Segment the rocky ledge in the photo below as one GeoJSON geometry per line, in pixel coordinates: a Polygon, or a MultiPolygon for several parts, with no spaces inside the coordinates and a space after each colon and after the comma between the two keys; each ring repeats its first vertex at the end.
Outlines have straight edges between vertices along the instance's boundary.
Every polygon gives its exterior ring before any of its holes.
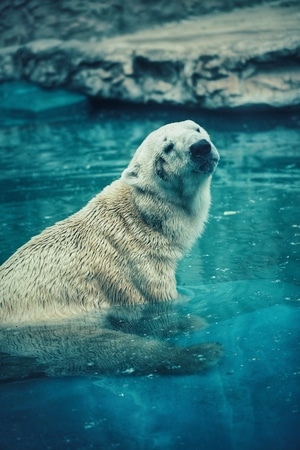
{"type": "Polygon", "coordinates": [[[227,13],[209,14],[196,19],[166,24],[160,27],[93,42],[74,40],[38,40],[15,46],[8,46],[0,50],[0,81],[21,79],[30,81],[47,88],[65,88],[85,94],[96,99],[118,100],[139,103],[151,103],[195,106],[208,109],[250,107],[256,108],[265,107],[283,108],[300,105],[300,51],[299,28],[300,11],[299,2],[276,3],[231,11],[227,13]]]}

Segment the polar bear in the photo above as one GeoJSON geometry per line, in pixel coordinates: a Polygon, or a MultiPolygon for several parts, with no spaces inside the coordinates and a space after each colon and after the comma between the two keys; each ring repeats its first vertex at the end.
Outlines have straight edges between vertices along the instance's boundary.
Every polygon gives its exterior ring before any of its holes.
{"type": "Polygon", "coordinates": [[[119,179],[107,187],[78,212],[46,229],[19,249],[0,267],[0,324],[36,324],[40,322],[72,317],[110,307],[155,304],[178,299],[175,277],[176,266],[178,262],[201,234],[208,216],[210,204],[210,189],[211,179],[219,160],[219,155],[207,132],[199,125],[190,120],[165,125],[150,134],[141,144],[119,179]]]}

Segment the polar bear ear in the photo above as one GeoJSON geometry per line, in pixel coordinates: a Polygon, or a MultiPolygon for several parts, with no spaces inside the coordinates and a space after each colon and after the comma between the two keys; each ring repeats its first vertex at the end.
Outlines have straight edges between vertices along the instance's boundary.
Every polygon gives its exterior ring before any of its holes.
{"type": "Polygon", "coordinates": [[[123,171],[121,178],[123,182],[130,186],[135,186],[139,185],[139,175],[140,167],[138,164],[134,164],[136,165],[130,167],[130,166],[123,171]]]}

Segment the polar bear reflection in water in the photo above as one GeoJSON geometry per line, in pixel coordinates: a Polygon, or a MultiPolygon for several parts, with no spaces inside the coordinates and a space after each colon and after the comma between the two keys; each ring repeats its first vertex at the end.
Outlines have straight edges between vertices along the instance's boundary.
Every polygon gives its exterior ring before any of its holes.
{"type": "Polygon", "coordinates": [[[196,373],[216,362],[221,354],[220,346],[214,343],[200,344],[192,347],[178,348],[166,336],[197,328],[203,324],[200,318],[180,316],[176,307],[178,300],[175,277],[177,263],[202,233],[209,211],[211,178],[220,157],[206,130],[191,120],[167,124],[153,132],[143,141],[119,180],[108,186],[80,211],[48,228],[33,238],[6,261],[1,268],[1,350],[4,369],[14,368],[13,358],[21,356],[30,373],[62,374],[103,373],[196,373]]]}

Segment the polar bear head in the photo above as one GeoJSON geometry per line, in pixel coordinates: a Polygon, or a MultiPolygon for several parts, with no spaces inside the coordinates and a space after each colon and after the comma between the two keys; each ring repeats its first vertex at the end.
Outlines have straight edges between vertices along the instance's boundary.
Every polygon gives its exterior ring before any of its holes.
{"type": "Polygon", "coordinates": [[[208,134],[201,126],[190,120],[165,125],[148,135],[137,150],[127,169],[122,173],[122,180],[127,184],[147,193],[155,194],[160,198],[174,202],[185,202],[197,194],[203,185],[208,183],[219,161],[219,155],[208,134]]]}

